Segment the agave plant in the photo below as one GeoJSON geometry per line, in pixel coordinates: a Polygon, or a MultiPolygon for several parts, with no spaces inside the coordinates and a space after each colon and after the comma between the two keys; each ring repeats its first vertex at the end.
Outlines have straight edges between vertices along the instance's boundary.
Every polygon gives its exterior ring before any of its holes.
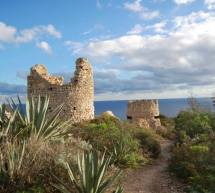
{"type": "Polygon", "coordinates": [[[23,105],[18,96],[18,103],[17,105],[13,99],[11,99],[10,105],[13,111],[17,111],[16,121],[20,123],[21,124],[21,128],[25,128],[20,133],[24,137],[29,137],[33,135],[36,139],[42,139],[47,140],[55,138],[59,138],[65,135],[68,128],[69,122],[70,121],[64,121],[60,120],[60,116],[59,116],[62,110],[62,105],[56,108],[52,113],[48,113],[49,102],[49,98],[47,97],[40,97],[40,96],[36,99],[32,98],[34,97],[28,98],[26,100],[26,105],[25,109],[23,109],[23,105]]]}
{"type": "MultiPolygon", "coordinates": [[[[79,193],[105,193],[107,190],[115,180],[120,174],[120,172],[118,172],[112,176],[107,178],[106,177],[107,171],[110,164],[111,157],[107,158],[105,158],[105,152],[103,155],[101,159],[99,159],[98,153],[94,152],[95,153],[89,152],[84,152],[81,158],[78,154],[78,174],[72,169],[68,163],[66,163],[66,167],[69,175],[70,180],[74,185],[76,189],[79,193]]],[[[75,191],[73,190],[66,185],[61,182],[60,186],[59,184],[54,186],[63,193],[71,193],[75,191]]],[[[118,189],[114,192],[116,193],[120,193],[122,192],[122,188],[116,188],[118,189]]]]}
{"type": "Polygon", "coordinates": [[[120,164],[128,154],[131,150],[128,144],[130,142],[126,141],[129,140],[123,136],[120,136],[119,140],[114,142],[113,143],[113,150],[110,152],[109,152],[112,156],[111,162],[115,164],[120,164]]]}
{"type": "Polygon", "coordinates": [[[12,142],[10,142],[5,144],[3,145],[5,146],[1,147],[0,156],[0,174],[6,179],[14,180],[16,176],[17,176],[21,173],[22,169],[21,167],[22,167],[24,160],[25,146],[25,142],[21,143],[23,144],[19,144],[12,142]]]}

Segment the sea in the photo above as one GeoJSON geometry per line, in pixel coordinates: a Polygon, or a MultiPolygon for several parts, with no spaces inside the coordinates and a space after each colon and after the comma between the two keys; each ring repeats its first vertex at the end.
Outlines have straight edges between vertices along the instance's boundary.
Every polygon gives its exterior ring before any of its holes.
{"type": "MultiPolygon", "coordinates": [[[[162,114],[169,117],[176,117],[180,111],[182,111],[188,109],[190,106],[187,98],[182,98],[178,99],[159,99],[159,104],[160,114],[162,114]]],[[[111,111],[118,117],[124,120],[126,119],[126,112],[128,101],[126,100],[120,100],[118,101],[95,101],[95,113],[98,117],[102,112],[109,111],[111,111]]],[[[213,103],[211,98],[197,98],[195,99],[197,102],[201,107],[210,111],[214,111],[215,113],[215,106],[213,106],[213,103]]]]}
{"type": "MultiPolygon", "coordinates": [[[[96,116],[100,116],[103,112],[108,111],[112,111],[114,114],[116,116],[123,120],[126,120],[126,115],[128,100],[117,100],[113,101],[95,101],[94,103],[96,116]]],[[[189,108],[190,108],[189,101],[187,98],[181,98],[179,99],[158,99],[159,105],[160,114],[164,115],[168,117],[176,117],[179,113],[180,112],[189,108]]],[[[215,112],[215,105],[213,105],[213,102],[211,98],[195,98],[197,104],[208,111],[210,111],[215,112]]],[[[23,104],[22,108],[25,109],[25,104],[23,104]]]]}

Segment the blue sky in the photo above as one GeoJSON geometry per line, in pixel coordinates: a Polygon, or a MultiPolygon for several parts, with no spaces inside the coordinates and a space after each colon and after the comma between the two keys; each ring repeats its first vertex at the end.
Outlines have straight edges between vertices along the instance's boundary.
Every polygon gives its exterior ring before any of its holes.
{"type": "Polygon", "coordinates": [[[67,81],[73,74],[75,59],[80,56],[88,57],[94,68],[96,100],[147,98],[157,98],[186,97],[191,94],[198,96],[210,96],[215,90],[215,11],[215,0],[60,0],[39,0],[35,1],[31,0],[0,0],[0,93],[1,97],[18,94],[25,95],[26,77],[31,66],[38,63],[45,64],[51,73],[63,75],[67,81]]]}

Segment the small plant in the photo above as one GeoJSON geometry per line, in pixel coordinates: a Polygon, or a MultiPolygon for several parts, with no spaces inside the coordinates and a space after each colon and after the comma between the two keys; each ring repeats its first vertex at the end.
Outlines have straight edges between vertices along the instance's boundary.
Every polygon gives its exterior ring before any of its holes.
{"type": "Polygon", "coordinates": [[[127,134],[120,134],[118,141],[113,142],[113,150],[111,150],[110,155],[112,155],[111,158],[112,156],[111,162],[118,166],[125,166],[136,167],[138,164],[141,159],[142,161],[142,156],[140,155],[138,151],[139,149],[139,144],[137,140],[132,139],[132,137],[130,136],[124,136],[127,134]]]}
{"type": "MultiPolygon", "coordinates": [[[[68,163],[66,163],[66,167],[69,175],[70,180],[75,186],[76,190],[80,193],[105,193],[106,191],[120,174],[120,172],[118,172],[112,176],[107,178],[106,177],[107,171],[110,164],[111,157],[105,158],[105,152],[103,155],[101,159],[99,159],[98,153],[86,152],[84,152],[81,158],[78,154],[78,174],[72,169],[68,163]]],[[[63,193],[71,193],[75,191],[61,182],[61,185],[55,185],[55,187],[63,193]]],[[[117,193],[121,193],[123,189],[119,188],[115,191],[117,193]]]]}
{"type": "Polygon", "coordinates": [[[4,178],[1,179],[5,179],[11,181],[16,180],[14,179],[22,173],[22,168],[24,160],[24,155],[26,146],[25,145],[25,141],[24,143],[19,145],[15,143],[9,143],[5,144],[4,150],[3,148],[1,148],[0,157],[0,176],[4,178]]]}
{"type": "Polygon", "coordinates": [[[126,146],[128,145],[126,143],[123,139],[122,137],[118,142],[116,142],[113,148],[114,148],[113,151],[113,155],[112,157],[113,163],[117,164],[121,164],[121,163],[125,158],[126,155],[129,154],[130,148],[126,146]]]}

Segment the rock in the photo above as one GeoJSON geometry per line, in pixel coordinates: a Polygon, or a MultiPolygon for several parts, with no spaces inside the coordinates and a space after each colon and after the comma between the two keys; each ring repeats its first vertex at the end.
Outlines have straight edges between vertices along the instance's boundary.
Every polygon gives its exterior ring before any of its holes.
{"type": "Polygon", "coordinates": [[[42,64],[37,64],[31,68],[31,72],[32,74],[36,73],[41,75],[44,76],[48,75],[48,71],[46,67],[42,64]]]}
{"type": "Polygon", "coordinates": [[[113,117],[117,118],[113,113],[112,111],[106,111],[102,113],[101,117],[113,117]]]}

